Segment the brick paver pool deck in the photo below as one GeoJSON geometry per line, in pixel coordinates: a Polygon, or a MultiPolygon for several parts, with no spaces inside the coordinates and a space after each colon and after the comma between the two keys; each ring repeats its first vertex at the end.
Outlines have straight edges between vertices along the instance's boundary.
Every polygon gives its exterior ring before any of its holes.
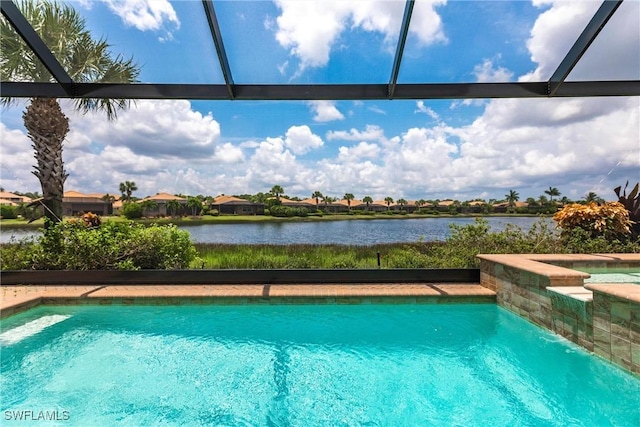
{"type": "Polygon", "coordinates": [[[5,317],[41,304],[171,304],[208,303],[235,304],[252,303],[305,303],[320,304],[325,303],[350,304],[384,302],[393,303],[422,303],[433,302],[437,303],[460,302],[495,302],[495,292],[475,283],[402,283],[362,284],[303,284],[191,285],[119,285],[97,286],[46,286],[42,285],[24,286],[1,286],[0,317],[5,317]]]}

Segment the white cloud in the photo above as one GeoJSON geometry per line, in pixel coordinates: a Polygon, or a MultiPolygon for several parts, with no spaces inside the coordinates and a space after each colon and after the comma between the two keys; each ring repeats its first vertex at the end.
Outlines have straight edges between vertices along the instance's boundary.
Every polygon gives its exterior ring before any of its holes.
{"type": "Polygon", "coordinates": [[[237,164],[242,163],[245,159],[243,152],[241,149],[228,142],[222,145],[216,146],[214,156],[214,162],[219,162],[229,164],[237,164]]]}
{"type": "Polygon", "coordinates": [[[108,122],[100,112],[83,115],[72,111],[68,113],[73,131],[89,136],[93,142],[128,147],[136,154],[160,157],[176,157],[196,159],[205,159],[214,155],[215,146],[220,136],[220,126],[211,114],[204,115],[192,109],[189,101],[161,101],[139,100],[130,106],[128,110],[120,112],[116,120],[108,122]]]}
{"type": "Polygon", "coordinates": [[[344,115],[335,107],[335,102],[331,101],[310,101],[309,104],[313,113],[316,115],[312,119],[317,122],[326,122],[338,120],[344,120],[344,115]]]}
{"type": "Polygon", "coordinates": [[[442,25],[442,21],[435,9],[438,6],[445,5],[447,0],[431,0],[429,1],[416,1],[413,12],[410,28],[410,33],[415,34],[422,45],[428,45],[439,42],[447,42],[447,38],[444,33],[442,25]]]}
{"type": "Polygon", "coordinates": [[[493,61],[489,59],[484,59],[482,64],[477,64],[474,68],[473,73],[476,78],[477,82],[483,83],[488,82],[507,82],[511,80],[513,76],[513,72],[503,67],[494,67],[493,61]]]}
{"type": "Polygon", "coordinates": [[[342,146],[339,149],[338,159],[342,161],[356,161],[360,159],[367,158],[375,159],[379,155],[381,151],[380,147],[376,144],[372,143],[368,143],[363,141],[357,145],[352,147],[348,147],[342,146]]]}
{"type": "Polygon", "coordinates": [[[381,108],[377,106],[374,105],[367,108],[368,110],[381,115],[387,115],[387,112],[381,108]]]}
{"type": "Polygon", "coordinates": [[[552,6],[538,17],[531,31],[531,36],[527,42],[527,48],[531,54],[531,58],[538,66],[535,71],[521,77],[519,81],[543,81],[549,79],[593,15],[600,4],[594,1],[573,2],[559,1],[545,1],[533,2],[539,7],[551,5],[552,6]]]}
{"type": "Polygon", "coordinates": [[[423,113],[429,115],[432,119],[436,120],[440,120],[439,116],[434,110],[429,107],[425,106],[424,101],[416,101],[416,109],[413,113],[423,113]]]}
{"type": "Polygon", "coordinates": [[[286,134],[285,145],[295,154],[299,155],[304,154],[313,149],[321,147],[324,143],[318,135],[313,134],[309,127],[305,125],[301,126],[293,126],[289,128],[286,134]]]}
{"type": "MultiPolygon", "coordinates": [[[[339,41],[342,33],[349,29],[361,29],[365,31],[384,34],[385,51],[390,49],[398,36],[403,14],[404,3],[399,1],[356,1],[352,2],[327,0],[321,2],[276,0],[276,4],[282,13],[276,19],[276,39],[282,47],[289,50],[290,55],[297,57],[300,62],[297,75],[307,68],[325,66],[329,61],[331,50],[339,41]]],[[[437,42],[447,41],[442,28],[441,19],[435,10],[436,6],[446,4],[446,0],[433,0],[431,1],[417,1],[414,9],[410,32],[416,35],[421,44],[427,45],[437,42]]]]}
{"type": "Polygon", "coordinates": [[[154,31],[163,30],[166,36],[160,37],[160,41],[164,41],[168,39],[172,39],[172,30],[180,28],[180,22],[174,9],[170,2],[166,0],[105,0],[110,10],[121,18],[125,25],[134,27],[141,31],[154,31]]]}
{"type": "Polygon", "coordinates": [[[0,175],[1,181],[0,185],[7,191],[40,191],[39,181],[31,172],[35,162],[30,140],[25,133],[19,130],[7,128],[4,123],[0,123],[0,175]]]}
{"type": "Polygon", "coordinates": [[[353,128],[348,131],[331,131],[327,132],[327,140],[333,140],[337,139],[340,140],[360,141],[379,140],[384,138],[384,133],[383,129],[376,125],[366,125],[365,131],[359,131],[353,128]]]}

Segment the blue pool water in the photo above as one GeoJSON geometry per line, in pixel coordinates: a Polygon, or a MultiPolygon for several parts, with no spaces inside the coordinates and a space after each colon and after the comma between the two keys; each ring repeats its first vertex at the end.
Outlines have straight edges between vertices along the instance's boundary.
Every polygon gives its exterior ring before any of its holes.
{"type": "Polygon", "coordinates": [[[640,426],[640,380],[492,304],[480,305],[425,305],[131,306],[87,306],[41,307],[2,321],[0,340],[2,346],[0,384],[3,425],[25,425],[13,418],[27,410],[42,415],[56,413],[59,425],[92,425],[359,426],[577,426],[640,426]]]}

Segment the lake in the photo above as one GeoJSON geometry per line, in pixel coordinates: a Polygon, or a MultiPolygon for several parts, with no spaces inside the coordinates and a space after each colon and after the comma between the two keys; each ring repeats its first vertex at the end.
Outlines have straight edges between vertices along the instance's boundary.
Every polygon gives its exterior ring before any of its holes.
{"type": "MultiPolygon", "coordinates": [[[[201,243],[268,244],[327,244],[368,245],[382,243],[429,241],[445,240],[450,233],[450,224],[464,225],[473,223],[476,219],[467,217],[461,218],[448,217],[438,218],[347,220],[307,222],[279,222],[257,223],[213,224],[179,226],[189,232],[194,242],[201,243]]],[[[508,223],[527,230],[541,219],[536,217],[487,217],[486,219],[493,231],[503,230],[508,223]]],[[[0,233],[0,243],[8,243],[12,237],[17,239],[37,235],[38,231],[21,229],[2,229],[0,233]]]]}

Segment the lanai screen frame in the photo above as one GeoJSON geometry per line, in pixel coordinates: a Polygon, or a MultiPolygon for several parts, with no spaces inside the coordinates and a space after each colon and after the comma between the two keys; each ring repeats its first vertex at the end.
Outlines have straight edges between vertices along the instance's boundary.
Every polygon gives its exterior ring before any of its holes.
{"type": "Polygon", "coordinates": [[[216,50],[225,84],[84,83],[74,82],[12,0],[0,0],[2,14],[50,72],[56,81],[52,83],[4,81],[0,83],[0,96],[15,98],[33,98],[37,97],[60,98],[166,99],[267,101],[272,100],[387,100],[510,98],[596,97],[603,96],[640,96],[640,80],[578,81],[566,81],[567,77],[624,0],[604,0],[548,81],[531,82],[477,83],[434,83],[400,84],[397,81],[415,0],[406,0],[398,42],[388,83],[372,84],[240,84],[234,83],[214,5],[213,0],[201,0],[212,36],[212,49],[216,50]]]}

